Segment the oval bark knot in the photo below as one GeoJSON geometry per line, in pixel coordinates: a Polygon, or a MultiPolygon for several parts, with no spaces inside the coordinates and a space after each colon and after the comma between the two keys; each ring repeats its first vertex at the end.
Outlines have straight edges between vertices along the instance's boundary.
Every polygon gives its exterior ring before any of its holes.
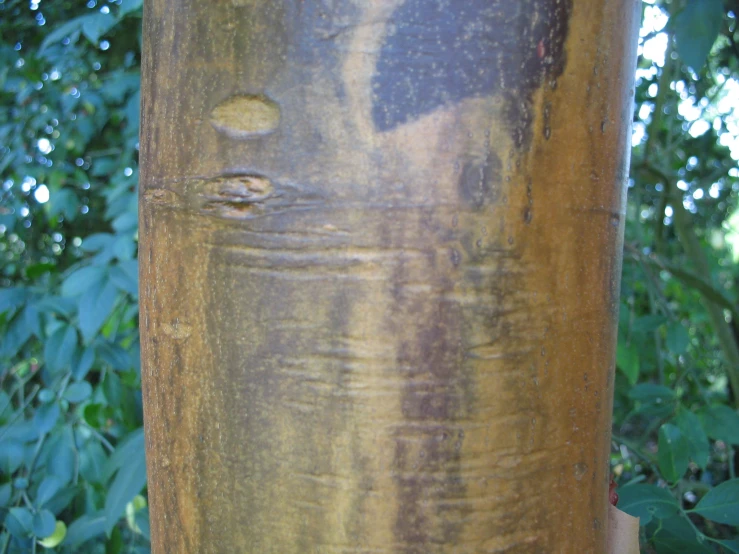
{"type": "Polygon", "coordinates": [[[237,95],[229,98],[217,105],[212,111],[210,117],[211,123],[215,129],[233,138],[240,139],[247,139],[262,136],[273,132],[278,126],[280,122],[280,110],[278,104],[263,95],[237,95]]]}
{"type": "Polygon", "coordinates": [[[201,202],[201,211],[208,214],[231,219],[242,219],[254,215],[255,211],[260,212],[262,204],[273,195],[274,187],[272,183],[268,178],[258,175],[240,175],[217,178],[205,182],[199,195],[201,202]]]}

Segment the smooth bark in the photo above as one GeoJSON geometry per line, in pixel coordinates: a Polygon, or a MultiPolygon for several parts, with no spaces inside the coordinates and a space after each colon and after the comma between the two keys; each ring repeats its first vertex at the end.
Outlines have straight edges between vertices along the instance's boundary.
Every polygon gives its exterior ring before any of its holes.
{"type": "Polygon", "coordinates": [[[146,0],[142,93],[141,320],[145,412],[153,553],[353,553],[604,552],[606,547],[612,383],[639,3],[635,0],[242,0],[231,1],[146,0]]]}

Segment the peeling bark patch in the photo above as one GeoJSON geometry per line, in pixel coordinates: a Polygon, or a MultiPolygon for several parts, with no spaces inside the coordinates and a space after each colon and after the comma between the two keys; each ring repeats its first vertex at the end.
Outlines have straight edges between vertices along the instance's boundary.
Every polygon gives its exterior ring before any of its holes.
{"type": "MultiPolygon", "coordinates": [[[[376,129],[386,132],[443,106],[456,103],[468,97],[479,97],[507,91],[513,97],[526,98],[548,78],[554,78],[562,72],[564,65],[564,50],[571,0],[468,0],[452,7],[450,0],[405,0],[391,16],[372,82],[374,101],[372,114],[376,129]]],[[[520,110],[513,110],[512,114],[519,115],[520,110]]]]}
{"type": "Polygon", "coordinates": [[[233,138],[240,139],[245,139],[257,137],[271,133],[276,129],[280,121],[280,109],[276,103],[264,96],[258,95],[239,95],[227,99],[214,108],[211,114],[211,123],[215,129],[233,138]]]}

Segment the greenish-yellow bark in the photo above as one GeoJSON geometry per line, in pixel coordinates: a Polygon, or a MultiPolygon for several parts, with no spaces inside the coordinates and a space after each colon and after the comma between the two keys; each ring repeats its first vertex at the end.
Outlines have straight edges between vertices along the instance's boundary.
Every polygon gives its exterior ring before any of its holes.
{"type": "Polygon", "coordinates": [[[154,553],[353,553],[604,552],[605,545],[611,394],[638,4],[635,0],[235,0],[231,1],[149,0],[146,4],[142,97],[141,308],[143,372],[153,549],[154,553]]]}

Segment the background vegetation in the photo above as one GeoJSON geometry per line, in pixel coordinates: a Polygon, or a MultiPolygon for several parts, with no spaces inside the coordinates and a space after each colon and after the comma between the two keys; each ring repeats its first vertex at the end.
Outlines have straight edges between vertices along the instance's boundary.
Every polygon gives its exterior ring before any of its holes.
{"type": "MultiPolygon", "coordinates": [[[[0,293],[0,522],[0,554],[46,551],[64,553],[143,553],[149,551],[141,406],[137,298],[137,169],[141,0],[0,0],[0,293]]],[[[735,41],[737,0],[645,1],[636,96],[633,157],[629,191],[615,395],[612,463],[621,496],[619,507],[641,517],[644,551],[667,553],[739,552],[739,484],[735,448],[739,443],[739,309],[739,216],[737,210],[739,142],[739,47],[735,41]]]]}

